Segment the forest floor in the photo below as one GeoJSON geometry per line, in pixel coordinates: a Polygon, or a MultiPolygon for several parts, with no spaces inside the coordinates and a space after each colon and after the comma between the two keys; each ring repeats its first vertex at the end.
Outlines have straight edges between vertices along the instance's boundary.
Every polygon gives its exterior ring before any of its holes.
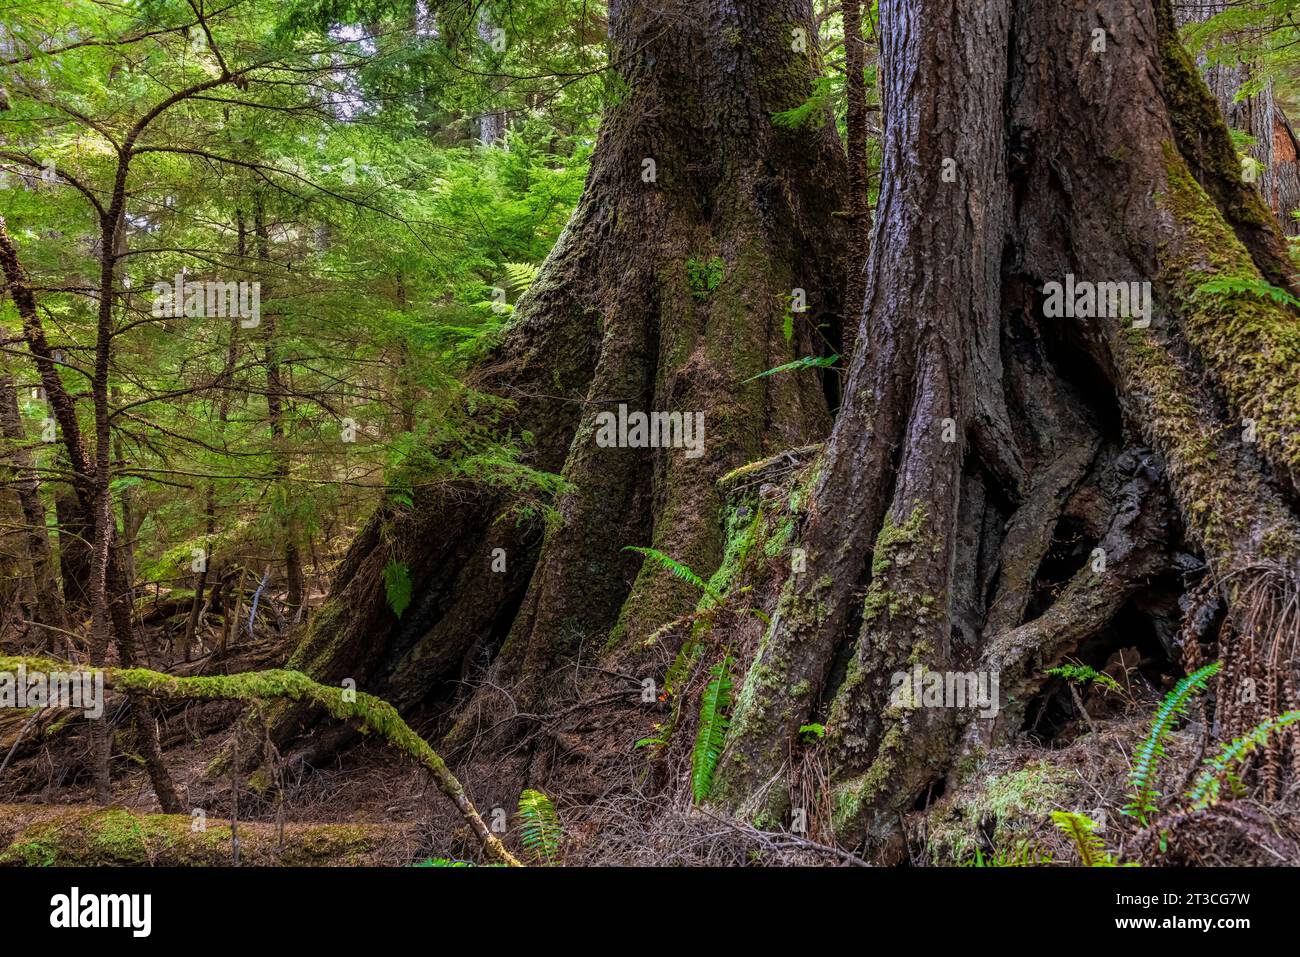
{"type": "MultiPolygon", "coordinates": [[[[934,794],[905,820],[912,866],[987,866],[1026,863],[1075,863],[1074,844],[1053,822],[1052,810],[1078,810],[1099,824],[1100,841],[1114,854],[1128,851],[1142,838],[1123,814],[1132,755],[1147,732],[1160,691],[1136,674],[1122,694],[1090,694],[1082,699],[1086,716],[1061,699],[1045,702],[1027,733],[1012,744],[966,763],[950,793],[934,794]]],[[[184,805],[223,822],[234,814],[244,827],[314,824],[379,825],[364,862],[405,865],[433,857],[476,860],[482,856],[464,824],[423,769],[395,756],[381,740],[363,740],[316,767],[287,762],[277,768],[278,784],[259,793],[240,786],[238,808],[231,799],[231,776],[211,774],[212,761],[231,740],[242,706],[234,702],[191,702],[168,712],[162,725],[165,757],[184,805]]],[[[602,759],[603,787],[554,792],[564,827],[563,862],[572,865],[724,865],[855,862],[852,855],[825,844],[819,815],[803,835],[772,835],[717,818],[690,805],[685,768],[670,766],[647,776],[645,754],[615,744],[629,735],[609,733],[601,738],[602,759]]],[[[1238,815],[1186,850],[1194,863],[1296,863],[1300,817],[1282,801],[1270,808],[1240,800],[1238,815]]],[[[92,806],[94,801],[80,733],[57,734],[10,765],[0,785],[16,805],[92,806]]],[[[160,810],[143,765],[129,753],[114,756],[113,805],[143,816],[160,810]]],[[[1179,793],[1184,769],[1196,765],[1203,726],[1194,712],[1189,723],[1166,741],[1167,792],[1179,793]]],[[[497,790],[480,763],[471,761],[460,774],[485,819],[513,823],[512,807],[495,805],[488,795],[497,790]]],[[[276,665],[288,646],[263,644],[254,656],[276,665]]],[[[415,722],[416,730],[437,741],[435,724],[415,722]]]]}
{"type": "MultiPolygon", "coordinates": [[[[1124,669],[1120,660],[1121,693],[1092,691],[1073,702],[1067,689],[1041,703],[1026,730],[1012,744],[969,760],[950,781],[950,792],[931,795],[904,820],[912,866],[976,866],[1078,863],[1073,841],[1053,822],[1052,811],[1080,811],[1098,824],[1097,835],[1109,853],[1121,854],[1148,840],[1123,813],[1134,751],[1146,736],[1153,711],[1164,690],[1137,669],[1124,669]]],[[[212,773],[213,760],[231,743],[243,705],[236,702],[190,702],[168,709],[161,728],[166,761],[185,807],[221,823],[234,816],[242,825],[378,825],[366,840],[364,862],[402,865],[433,858],[480,861],[478,844],[424,769],[399,757],[381,740],[364,739],[316,766],[277,761],[273,786],[251,791],[242,781],[236,806],[231,775],[212,773]]],[[[648,865],[857,864],[855,856],[830,845],[825,809],[814,810],[808,829],[795,834],[774,834],[736,824],[691,806],[687,766],[669,756],[664,767],[650,769],[647,754],[630,746],[639,733],[618,702],[599,703],[582,716],[577,736],[583,753],[553,790],[564,832],[562,864],[648,865]]],[[[0,777],[0,820],[0,847],[18,840],[15,829],[5,832],[5,812],[31,805],[93,807],[85,738],[73,723],[38,744],[31,739],[0,777]]],[[[1300,815],[1286,795],[1271,807],[1237,800],[1232,814],[1201,827],[1199,840],[1180,844],[1189,864],[1294,864],[1300,861],[1300,815]]],[[[487,763],[449,758],[485,820],[509,837],[515,829],[514,806],[487,763]]],[[[113,806],[142,816],[160,810],[142,761],[119,751],[114,755],[113,806]]],[[[1204,727],[1195,707],[1187,724],[1167,738],[1163,791],[1175,795],[1186,789],[1185,769],[1197,766],[1204,727]]],[[[292,642],[278,639],[233,648],[221,671],[280,666],[292,642]]],[[[439,741],[439,722],[413,718],[413,727],[430,741],[439,741]]],[[[12,748],[17,721],[0,727],[0,756],[12,748]]],[[[805,765],[798,776],[815,782],[820,769],[805,765]]]]}

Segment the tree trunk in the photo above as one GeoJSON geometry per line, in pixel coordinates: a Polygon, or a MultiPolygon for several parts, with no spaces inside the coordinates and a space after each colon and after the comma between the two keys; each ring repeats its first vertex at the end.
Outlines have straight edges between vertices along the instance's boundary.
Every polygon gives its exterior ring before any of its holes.
{"type": "MultiPolygon", "coordinates": [[[[845,297],[846,315],[855,317],[860,313],[865,294],[866,280],[866,267],[870,245],[871,220],[870,215],[867,104],[867,93],[865,76],[866,48],[863,32],[863,0],[844,0],[842,6],[845,40],[846,98],[846,146],[848,166],[848,192],[850,203],[848,214],[851,220],[850,239],[846,267],[847,280],[845,297]]],[[[855,320],[843,323],[842,352],[848,362],[854,352],[857,327],[855,320]]]]}
{"type": "Polygon", "coordinates": [[[6,364],[0,360],[0,433],[8,443],[12,443],[13,451],[8,457],[14,475],[12,480],[26,530],[24,535],[26,564],[20,591],[26,619],[36,624],[28,633],[39,641],[39,646],[54,652],[60,639],[57,629],[66,629],[66,622],[58,598],[57,584],[46,524],[46,510],[40,496],[39,485],[32,454],[27,447],[30,440],[22,424],[14,381],[4,368],[6,364]]]}
{"type": "Polygon", "coordinates": [[[963,750],[974,753],[1014,733],[1047,668],[1105,632],[1135,596],[1183,591],[1186,570],[1220,593],[1229,611],[1217,653],[1228,659],[1218,701],[1242,701],[1238,682],[1256,677],[1268,692],[1225,718],[1225,733],[1294,704],[1295,594],[1300,535],[1295,508],[1300,440],[1290,358],[1300,341],[1300,325],[1290,311],[1245,294],[1197,294],[1202,282],[1232,277],[1289,285],[1281,235],[1259,193],[1247,183],[1217,106],[1179,42],[1169,0],[1120,0],[1101,11],[1025,0],[886,0],[880,4],[884,95],[884,160],[863,323],[840,416],[817,470],[802,530],[807,570],[787,581],[740,695],[715,797],[722,806],[776,825],[791,807],[783,769],[804,722],[825,719],[835,834],[847,844],[867,843],[884,861],[901,858],[900,816],[942,789],[963,750]],[[1001,711],[987,719],[946,699],[934,706],[895,693],[915,667],[941,675],[986,674],[1000,677],[1001,711]],[[1110,308],[1060,315],[1047,297],[1066,279],[1086,283],[1150,282],[1155,300],[1149,327],[1110,308]]]}
{"type": "MultiPolygon", "coordinates": [[[[275,315],[268,309],[263,322],[266,352],[266,394],[270,435],[273,448],[274,475],[282,485],[284,507],[290,510],[283,523],[285,565],[286,569],[287,603],[296,608],[302,603],[303,585],[300,553],[297,541],[298,525],[293,516],[286,483],[291,471],[284,422],[286,400],[286,391],[279,358],[275,315]]],[[[269,234],[261,199],[259,195],[255,201],[254,218],[254,232],[258,257],[263,264],[269,263],[269,234]]]]}
{"type": "MultiPolygon", "coordinates": [[[[540,522],[519,511],[531,501],[505,486],[468,485],[417,491],[414,508],[383,507],[359,536],[335,576],[330,596],[290,663],[329,683],[349,678],[404,707],[450,694],[462,678],[488,676],[523,711],[556,693],[555,670],[631,643],[694,607],[699,593],[623,547],[648,545],[706,574],[721,563],[724,544],[716,479],[755,458],[817,439],[829,428],[826,391],[815,370],[752,378],[799,357],[825,353],[819,325],[837,339],[843,284],[842,248],[845,170],[840,145],[830,124],[814,131],[777,129],[770,116],[805,100],[817,60],[807,0],[755,0],[741,4],[673,0],[663,4],[619,3],[611,11],[612,56],[626,89],[603,123],[586,188],[577,210],[491,356],[473,375],[473,386],[511,402],[497,426],[500,435],[530,436],[525,464],[565,478],[554,522],[540,522]],[[704,448],[604,447],[596,441],[603,414],[617,415],[620,405],[630,413],[704,414],[704,448]],[[415,598],[399,619],[384,601],[383,569],[392,561],[407,567],[415,598]]],[[[507,697],[486,688],[467,703],[458,736],[509,705],[507,697]]]]}

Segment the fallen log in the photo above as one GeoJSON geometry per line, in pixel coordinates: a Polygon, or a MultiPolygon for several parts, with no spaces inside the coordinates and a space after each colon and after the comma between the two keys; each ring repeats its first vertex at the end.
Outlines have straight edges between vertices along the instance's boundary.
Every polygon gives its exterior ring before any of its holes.
{"type": "MultiPolygon", "coordinates": [[[[314,704],[338,719],[355,721],[363,733],[377,733],[390,745],[414,759],[431,772],[437,787],[456,807],[491,858],[508,866],[522,866],[485,824],[461,785],[437,752],[407,724],[392,705],[367,693],[323,685],[297,671],[271,670],[230,675],[178,677],[140,668],[95,668],[102,677],[102,687],[126,693],[169,699],[208,699],[244,701],[286,699],[314,704]]],[[[0,673],[24,670],[30,675],[46,672],[70,672],[75,666],[45,658],[0,657],[0,673]]]]}
{"type": "MultiPolygon", "coordinates": [[[[232,864],[232,830],[228,820],[177,815],[141,813],[125,809],[78,805],[0,804],[0,866],[219,866],[232,864]]],[[[275,823],[239,821],[237,827],[240,866],[399,866],[412,863],[420,851],[420,827],[414,823],[334,824],[285,823],[282,843],[279,829],[275,823]]]]}

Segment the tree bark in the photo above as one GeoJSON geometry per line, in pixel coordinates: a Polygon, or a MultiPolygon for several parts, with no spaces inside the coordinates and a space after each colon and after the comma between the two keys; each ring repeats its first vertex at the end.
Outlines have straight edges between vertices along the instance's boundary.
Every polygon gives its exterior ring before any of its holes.
{"type": "MultiPolygon", "coordinates": [[[[695,606],[697,592],[622,549],[648,545],[706,573],[721,562],[724,544],[716,479],[748,461],[822,437],[830,424],[824,388],[815,370],[752,378],[802,356],[826,354],[817,326],[835,326],[843,310],[843,225],[831,213],[843,208],[845,169],[840,145],[830,124],[811,132],[778,129],[770,117],[807,99],[816,62],[815,35],[805,0],[755,0],[741,4],[672,0],[665,4],[617,3],[611,10],[611,52],[625,90],[604,121],[583,197],[571,221],[508,325],[500,345],[471,378],[475,388],[510,402],[497,427],[500,435],[531,436],[523,459],[531,468],[562,475],[569,488],[556,501],[557,521],[516,520],[519,497],[503,486],[466,485],[417,491],[414,508],[382,508],[353,544],[292,663],[328,683],[349,678],[406,708],[451,691],[464,673],[481,679],[486,662],[491,688],[507,688],[515,707],[528,708],[555,691],[554,673],[585,650],[589,657],[624,647],[695,606]],[[681,448],[603,448],[596,442],[599,413],[616,413],[621,404],[631,412],[704,413],[704,452],[696,459],[681,448]],[[391,561],[405,564],[416,589],[412,604],[399,619],[385,603],[381,570],[391,561]],[[789,311],[802,290],[809,311],[789,311]]],[[[456,740],[510,702],[486,687],[464,706],[456,740]]]]}
{"type": "Polygon", "coordinates": [[[869,195],[870,176],[868,153],[867,93],[865,76],[866,48],[863,32],[863,0],[844,0],[842,5],[845,40],[846,98],[846,143],[851,226],[846,268],[847,279],[845,296],[846,318],[843,324],[842,351],[848,363],[856,345],[856,332],[866,288],[866,268],[870,246],[871,218],[869,195]]]}
{"type": "Polygon", "coordinates": [[[716,794],[720,805],[777,824],[790,808],[782,771],[802,723],[826,716],[836,836],[848,844],[866,843],[885,861],[903,857],[900,817],[942,786],[962,753],[1006,739],[1049,666],[1100,634],[1131,597],[1184,566],[1179,553],[1199,554],[1207,580],[1223,594],[1235,631],[1270,636],[1246,668],[1273,690],[1270,705],[1288,708],[1297,621],[1287,604],[1296,584],[1295,445],[1288,424],[1299,411],[1282,355],[1300,339],[1294,315],[1259,299],[1198,293],[1203,281],[1230,276],[1289,284],[1280,231],[1257,191],[1245,182],[1217,105],[1181,47],[1168,0],[1121,0],[1098,10],[1014,0],[941,4],[920,0],[883,1],[884,158],[864,322],[842,409],[816,477],[802,532],[808,570],[788,581],[740,694],[716,794]],[[1047,285],[1069,275],[1091,282],[1151,282],[1155,305],[1149,328],[1115,314],[1076,319],[1047,318],[1047,285]],[[998,673],[1007,702],[994,719],[955,706],[917,707],[893,694],[896,677],[919,665],[929,673],[998,673]],[[1062,519],[1077,522],[1087,546],[1066,552],[1077,571],[1044,609],[1039,582],[1062,519]],[[1236,331],[1248,317],[1262,326],[1258,339],[1236,331]],[[847,667],[833,668],[847,645],[847,667]]]}

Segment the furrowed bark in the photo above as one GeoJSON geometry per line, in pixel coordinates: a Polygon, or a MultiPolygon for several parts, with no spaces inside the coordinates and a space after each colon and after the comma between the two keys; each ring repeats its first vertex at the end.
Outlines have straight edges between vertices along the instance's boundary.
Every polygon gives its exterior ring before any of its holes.
{"type": "Polygon", "coordinates": [[[1248,292],[1203,290],[1210,279],[1289,284],[1280,232],[1258,192],[1246,182],[1214,101],[1180,45],[1167,0],[1122,0],[1096,12],[1022,1],[944,13],[920,0],[882,4],[885,176],[876,220],[863,341],[801,532],[808,571],[789,580],[741,691],[714,800],[769,825],[779,824],[790,800],[782,776],[801,724],[826,714],[836,833],[846,843],[866,842],[886,861],[903,856],[898,822],[952,767],[963,744],[1014,731],[1027,700],[1042,688],[1042,671],[1096,636],[1157,577],[1188,567],[1174,552],[1194,548],[1226,600],[1236,630],[1262,636],[1252,669],[1269,687],[1269,706],[1289,706],[1297,622],[1287,610],[1295,592],[1297,547],[1294,359],[1300,326],[1289,310],[1248,292]],[[1008,699],[997,730],[971,723],[971,710],[892,701],[888,684],[914,666],[948,675],[982,669],[1002,674],[1008,699]],[[1155,296],[1150,325],[1116,311],[1053,320],[1045,310],[1046,285],[1070,277],[1094,283],[1148,281],[1155,296]],[[1038,581],[1049,552],[1061,552],[1057,522],[1069,519],[1093,540],[1075,550],[1077,571],[1053,604],[1043,606],[1038,581]],[[959,184],[946,195],[936,169],[944,156],[955,161],[959,184]],[[856,634],[856,652],[837,670],[839,649],[856,634]],[[1106,561],[1090,569],[1085,557],[1093,544],[1106,561]],[[944,443],[939,424],[946,418],[956,442],[944,443]],[[911,261],[911,248],[927,251],[923,267],[911,261]],[[963,56],[986,57],[962,70],[963,56]]]}

